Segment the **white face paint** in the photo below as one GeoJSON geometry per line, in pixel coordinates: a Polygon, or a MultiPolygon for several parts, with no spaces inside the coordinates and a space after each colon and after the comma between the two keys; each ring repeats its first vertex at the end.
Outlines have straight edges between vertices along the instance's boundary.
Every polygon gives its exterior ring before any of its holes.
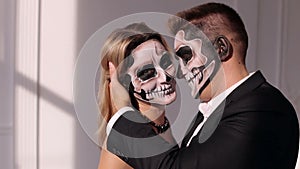
{"type": "Polygon", "coordinates": [[[201,39],[197,38],[190,40],[185,40],[185,32],[181,29],[176,35],[174,45],[176,53],[178,57],[180,68],[181,75],[185,78],[192,90],[191,95],[195,98],[197,98],[201,91],[205,88],[205,84],[213,75],[214,70],[219,66],[215,65],[219,62],[212,56],[205,56],[202,52],[202,47],[203,47],[201,39]]]}
{"type": "Polygon", "coordinates": [[[131,55],[133,59],[133,63],[128,70],[127,73],[131,78],[131,82],[134,88],[134,96],[138,99],[146,102],[164,105],[170,104],[172,102],[176,99],[176,83],[174,78],[175,74],[175,67],[172,62],[173,57],[164,47],[161,43],[155,40],[148,40],[140,45],[132,51],[131,55]]]}

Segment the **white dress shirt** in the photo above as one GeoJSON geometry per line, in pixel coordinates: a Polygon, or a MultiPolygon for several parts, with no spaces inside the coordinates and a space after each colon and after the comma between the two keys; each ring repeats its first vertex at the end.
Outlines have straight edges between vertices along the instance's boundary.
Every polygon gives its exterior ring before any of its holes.
{"type": "Polygon", "coordinates": [[[199,111],[203,114],[204,118],[202,122],[198,125],[193,134],[189,140],[186,146],[190,146],[189,145],[193,137],[197,135],[206,121],[209,117],[214,111],[231,92],[239,86],[251,76],[255,73],[253,72],[247,76],[236,83],[226,90],[210,100],[209,102],[201,102],[198,107],[199,111]]]}

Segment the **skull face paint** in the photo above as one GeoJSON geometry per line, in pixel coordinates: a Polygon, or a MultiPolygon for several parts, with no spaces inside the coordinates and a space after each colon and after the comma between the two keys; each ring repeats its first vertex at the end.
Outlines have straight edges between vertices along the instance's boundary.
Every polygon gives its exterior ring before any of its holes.
{"type": "Polygon", "coordinates": [[[131,84],[133,87],[134,96],[138,99],[145,102],[158,104],[162,105],[166,105],[172,103],[176,98],[176,91],[175,93],[176,83],[174,78],[175,74],[175,66],[173,65],[172,56],[164,47],[162,44],[155,40],[149,40],[144,42],[138,46],[134,49],[129,57],[133,60],[131,65],[127,71],[127,75],[130,75],[131,84]]]}
{"type": "Polygon", "coordinates": [[[215,73],[219,66],[220,62],[216,56],[207,56],[203,54],[203,41],[199,38],[195,38],[191,40],[186,40],[184,31],[180,30],[176,35],[174,45],[175,49],[179,62],[179,78],[185,78],[192,90],[191,95],[195,98],[197,98],[203,90],[213,77],[215,73]]]}

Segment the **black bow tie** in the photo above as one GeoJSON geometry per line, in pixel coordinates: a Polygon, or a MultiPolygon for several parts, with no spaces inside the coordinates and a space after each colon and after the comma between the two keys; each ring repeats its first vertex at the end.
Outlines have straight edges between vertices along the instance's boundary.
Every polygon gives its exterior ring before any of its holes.
{"type": "Polygon", "coordinates": [[[194,119],[191,124],[188,130],[187,129],[187,133],[182,141],[181,145],[182,147],[186,147],[188,142],[192,135],[193,135],[194,131],[197,127],[204,119],[204,118],[203,114],[199,111],[194,119]]]}

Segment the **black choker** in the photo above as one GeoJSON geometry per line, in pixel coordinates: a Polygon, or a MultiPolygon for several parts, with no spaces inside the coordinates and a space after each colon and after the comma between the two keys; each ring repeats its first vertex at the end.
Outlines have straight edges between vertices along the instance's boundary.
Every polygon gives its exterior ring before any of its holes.
{"type": "Polygon", "coordinates": [[[164,133],[166,131],[170,128],[170,124],[167,118],[165,116],[164,119],[164,123],[161,125],[159,125],[155,123],[152,121],[149,122],[149,124],[150,124],[157,129],[158,134],[164,133]]]}

